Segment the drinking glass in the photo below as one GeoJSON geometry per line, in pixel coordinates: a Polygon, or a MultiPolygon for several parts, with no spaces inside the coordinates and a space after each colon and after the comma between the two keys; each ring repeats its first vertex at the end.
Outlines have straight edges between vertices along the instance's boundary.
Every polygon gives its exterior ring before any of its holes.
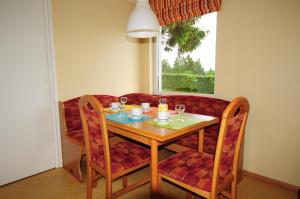
{"type": "Polygon", "coordinates": [[[159,100],[159,104],[166,104],[167,103],[167,99],[165,98],[160,98],[159,100]]]}
{"type": "Polygon", "coordinates": [[[120,102],[123,104],[121,105],[125,105],[127,102],[127,97],[120,97],[120,102]]]}
{"type": "Polygon", "coordinates": [[[125,105],[127,102],[127,97],[123,96],[124,97],[120,97],[120,102],[121,102],[120,106],[120,110],[119,117],[122,117],[122,112],[125,111],[125,105]]]}
{"type": "Polygon", "coordinates": [[[181,114],[185,111],[185,105],[183,104],[177,104],[176,103],[175,110],[178,114],[179,119],[177,120],[181,121],[185,121],[181,118],[181,114]]]}

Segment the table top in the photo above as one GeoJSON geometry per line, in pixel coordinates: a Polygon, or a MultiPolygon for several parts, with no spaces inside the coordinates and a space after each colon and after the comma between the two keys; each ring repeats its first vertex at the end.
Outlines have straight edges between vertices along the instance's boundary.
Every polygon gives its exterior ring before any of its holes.
{"type": "Polygon", "coordinates": [[[153,125],[148,122],[150,121],[136,122],[125,124],[124,124],[110,120],[107,120],[107,123],[108,127],[112,127],[116,128],[133,133],[137,134],[137,135],[156,140],[160,142],[166,142],[173,139],[184,135],[188,133],[197,131],[208,126],[218,123],[218,118],[214,117],[196,114],[186,113],[184,113],[184,116],[190,116],[198,119],[200,120],[196,124],[190,125],[186,127],[178,129],[174,129],[166,128],[162,126],[153,125]]]}

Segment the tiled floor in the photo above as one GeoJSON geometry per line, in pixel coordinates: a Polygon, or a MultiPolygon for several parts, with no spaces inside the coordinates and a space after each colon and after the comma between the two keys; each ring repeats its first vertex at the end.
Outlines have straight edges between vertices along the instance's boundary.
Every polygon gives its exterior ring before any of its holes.
{"type": "MultiPolygon", "coordinates": [[[[59,169],[55,169],[30,177],[4,186],[0,187],[0,199],[85,199],[86,195],[86,183],[80,183],[73,178],[70,174],[60,167],[59,169]]],[[[292,192],[278,187],[263,183],[245,176],[238,186],[238,199],[297,199],[297,193],[292,192]]],[[[120,199],[145,199],[149,198],[149,183],[139,188],[120,197],[120,199]]],[[[178,199],[181,198],[185,198],[185,192],[171,184],[164,182],[163,185],[163,192],[170,198],[178,199]]],[[[104,197],[104,180],[100,179],[97,186],[93,191],[93,199],[99,199],[104,197]]],[[[129,183],[144,176],[149,175],[149,167],[132,174],[129,178],[129,183]]],[[[121,189],[121,181],[119,180],[113,183],[114,190],[121,189]]]]}

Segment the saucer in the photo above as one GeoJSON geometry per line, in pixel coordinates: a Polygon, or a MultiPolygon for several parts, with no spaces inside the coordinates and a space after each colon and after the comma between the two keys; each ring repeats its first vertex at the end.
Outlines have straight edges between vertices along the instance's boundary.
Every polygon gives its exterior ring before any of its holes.
{"type": "Polygon", "coordinates": [[[128,115],[129,118],[133,120],[138,120],[143,118],[143,115],[138,116],[128,115]]]}

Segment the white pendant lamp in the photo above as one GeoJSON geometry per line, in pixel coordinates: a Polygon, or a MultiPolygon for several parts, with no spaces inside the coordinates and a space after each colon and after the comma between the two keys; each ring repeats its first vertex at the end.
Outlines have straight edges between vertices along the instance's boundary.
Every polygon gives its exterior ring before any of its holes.
{"type": "Polygon", "coordinates": [[[149,4],[148,0],[137,0],[136,3],[135,7],[129,18],[127,28],[127,34],[129,37],[140,38],[148,38],[157,36],[160,31],[160,29],[159,24],[154,12],[152,10],[149,4]]]}

